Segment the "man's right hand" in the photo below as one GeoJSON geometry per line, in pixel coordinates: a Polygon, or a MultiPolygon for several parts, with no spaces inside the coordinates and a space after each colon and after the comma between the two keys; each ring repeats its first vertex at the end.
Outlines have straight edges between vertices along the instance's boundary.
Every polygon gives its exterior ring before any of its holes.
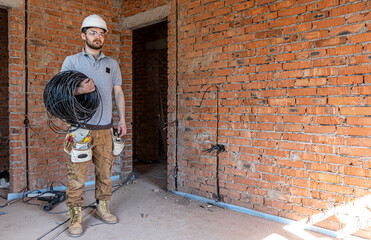
{"type": "Polygon", "coordinates": [[[83,80],[76,89],[74,93],[74,95],[79,95],[89,93],[95,91],[95,85],[94,81],[90,78],[87,78],[83,80]]]}

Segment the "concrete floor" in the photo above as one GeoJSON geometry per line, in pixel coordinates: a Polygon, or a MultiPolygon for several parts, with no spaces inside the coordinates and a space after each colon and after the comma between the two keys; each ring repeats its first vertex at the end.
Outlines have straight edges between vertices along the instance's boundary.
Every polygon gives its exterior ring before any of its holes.
{"type": "MultiPolygon", "coordinates": [[[[122,187],[114,193],[110,205],[111,210],[119,217],[120,223],[113,225],[103,224],[90,214],[92,208],[84,209],[84,235],[77,239],[94,239],[115,240],[119,239],[132,240],[210,240],[303,240],[310,240],[314,239],[329,240],[334,238],[308,231],[288,229],[286,225],[246,214],[201,203],[178,196],[166,191],[166,168],[164,164],[137,165],[135,173],[136,180],[131,184],[122,187]]],[[[28,205],[20,201],[4,208],[0,208],[0,212],[7,213],[0,216],[0,239],[22,240],[27,239],[71,239],[66,232],[68,222],[58,227],[57,226],[68,219],[67,214],[50,214],[41,210],[39,206],[28,205]]],[[[86,205],[94,202],[94,191],[87,191],[84,195],[86,205]]],[[[68,208],[62,203],[52,210],[54,212],[63,211],[68,208]]],[[[6,204],[6,200],[0,200],[0,205],[6,204]]],[[[36,199],[32,203],[40,203],[36,199]]]]}

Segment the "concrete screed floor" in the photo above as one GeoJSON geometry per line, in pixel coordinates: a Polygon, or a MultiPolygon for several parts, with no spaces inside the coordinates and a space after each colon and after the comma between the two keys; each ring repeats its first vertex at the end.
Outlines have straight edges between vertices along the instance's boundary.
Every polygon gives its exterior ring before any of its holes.
{"type": "MultiPolygon", "coordinates": [[[[119,217],[119,223],[114,225],[104,224],[91,215],[92,208],[85,208],[84,213],[84,234],[77,239],[148,240],[231,240],[295,240],[310,239],[329,240],[334,238],[310,231],[304,231],[294,232],[285,228],[286,225],[254,216],[225,209],[181,197],[166,191],[166,164],[143,164],[135,167],[135,180],[133,184],[125,185],[113,193],[112,201],[109,202],[111,211],[119,217]]],[[[75,239],[67,235],[68,222],[53,230],[56,226],[70,218],[65,214],[50,214],[43,211],[37,206],[29,205],[19,201],[4,208],[0,208],[0,212],[7,213],[0,216],[0,239],[22,240],[29,239],[75,239]]],[[[94,191],[86,191],[84,195],[86,206],[94,202],[94,191]]],[[[67,209],[64,202],[54,208],[52,212],[63,211],[67,209]]],[[[6,200],[0,200],[0,205],[6,204],[6,200]]],[[[32,203],[41,203],[33,199],[32,203]]],[[[93,189],[92,185],[86,189],[93,189]]]]}

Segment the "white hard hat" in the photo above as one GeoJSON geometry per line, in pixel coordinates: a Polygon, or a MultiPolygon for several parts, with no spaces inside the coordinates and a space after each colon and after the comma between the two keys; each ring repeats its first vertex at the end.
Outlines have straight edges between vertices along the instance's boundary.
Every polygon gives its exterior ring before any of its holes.
{"type": "Polygon", "coordinates": [[[104,32],[108,32],[107,24],[106,23],[103,18],[97,15],[91,15],[87,17],[84,20],[80,29],[82,32],[83,28],[95,27],[100,28],[104,30],[106,31],[104,32]]]}

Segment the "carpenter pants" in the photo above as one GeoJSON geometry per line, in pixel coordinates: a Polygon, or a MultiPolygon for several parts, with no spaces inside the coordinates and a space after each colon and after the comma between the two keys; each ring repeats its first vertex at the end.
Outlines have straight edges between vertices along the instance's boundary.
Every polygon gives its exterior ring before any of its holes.
{"type": "Polygon", "coordinates": [[[111,172],[112,166],[112,137],[110,128],[103,130],[91,130],[92,148],[92,160],[79,163],[73,163],[70,158],[68,159],[67,170],[67,178],[68,180],[66,196],[66,205],[69,207],[81,207],[83,200],[82,194],[85,186],[89,165],[93,162],[95,169],[95,198],[98,200],[110,200],[112,192],[111,172]]]}

